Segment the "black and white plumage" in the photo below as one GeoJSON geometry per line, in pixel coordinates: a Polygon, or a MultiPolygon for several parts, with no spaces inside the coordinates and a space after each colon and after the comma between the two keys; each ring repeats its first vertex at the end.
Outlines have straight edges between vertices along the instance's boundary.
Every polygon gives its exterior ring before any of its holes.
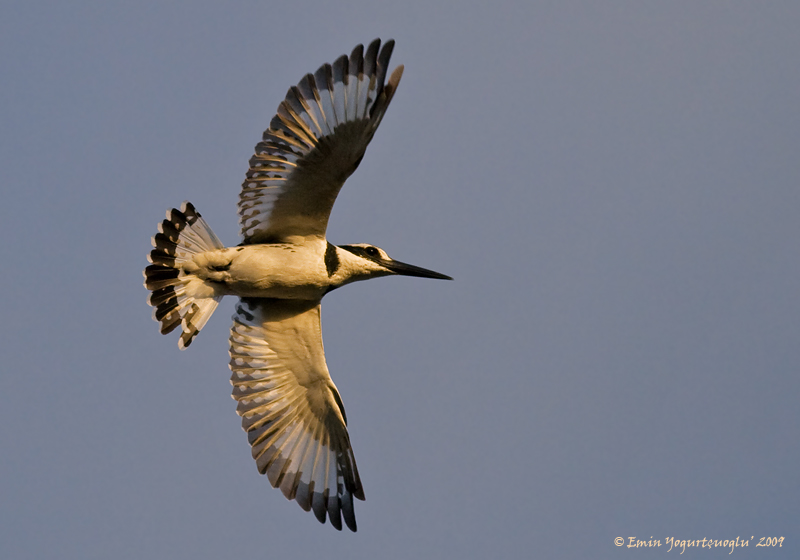
{"type": "Polygon", "coordinates": [[[312,510],[319,521],[342,529],[342,519],[353,532],[356,528],[353,498],[365,499],[349,438],[343,402],[327,370],[321,336],[320,301],[325,294],[347,283],[392,274],[446,279],[450,277],[391,259],[383,250],[368,244],[334,246],[325,239],[329,214],[341,187],[360,162],[398,86],[404,67],[397,67],[386,82],[387,70],[394,43],[375,40],[365,50],[362,46],[307,75],[288,92],[255,151],[240,195],[239,212],[243,242],[237,247],[225,247],[189,201],[169,212],[156,233],[145,274],[145,286],[151,293],[148,300],[164,335],[180,327],[179,348],[188,348],[225,294],[239,296],[230,337],[233,395],[260,472],[289,499],[294,499],[306,511],[312,510]]]}

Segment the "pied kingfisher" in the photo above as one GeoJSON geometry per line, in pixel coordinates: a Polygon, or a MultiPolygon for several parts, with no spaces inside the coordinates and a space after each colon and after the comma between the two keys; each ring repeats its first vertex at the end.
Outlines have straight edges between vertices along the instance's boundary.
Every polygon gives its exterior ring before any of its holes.
{"type": "Polygon", "coordinates": [[[399,65],[385,82],[394,42],[390,40],[382,46],[377,38],[364,50],[362,45],[306,76],[288,92],[255,150],[237,203],[243,241],[236,247],[225,247],[189,201],[169,212],[153,239],[144,283],[163,335],[180,327],[179,348],[188,347],[225,295],[239,296],[230,336],[230,364],[233,393],[259,472],[267,475],[270,483],[324,524],[327,516],[336,529],[342,529],[342,517],[351,531],[356,531],[353,498],[365,499],[349,438],[343,402],[326,366],[320,328],[320,301],[326,293],[351,282],[394,274],[442,279],[451,277],[391,259],[384,250],[369,244],[333,245],[325,239],[329,215],[340,188],[358,166],[399,84],[404,67],[399,65]]]}

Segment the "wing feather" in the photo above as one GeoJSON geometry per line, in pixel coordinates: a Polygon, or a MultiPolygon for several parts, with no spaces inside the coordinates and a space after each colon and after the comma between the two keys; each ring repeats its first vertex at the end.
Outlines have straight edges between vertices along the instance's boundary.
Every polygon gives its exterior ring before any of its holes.
{"type": "Polygon", "coordinates": [[[349,57],[342,55],[334,63],[321,66],[315,73],[304,76],[297,85],[290,88],[255,150],[239,199],[239,217],[244,244],[288,241],[298,236],[313,236],[324,237],[331,209],[344,182],[358,165],[382,118],[403,72],[393,73],[388,84],[384,82],[394,43],[391,39],[382,46],[377,38],[366,49],[358,44],[349,57]]]}
{"type": "Polygon", "coordinates": [[[305,511],[312,510],[322,523],[328,518],[334,527],[342,529],[342,518],[351,530],[356,530],[353,499],[365,499],[346,427],[346,418],[338,391],[330,377],[325,361],[320,328],[320,307],[318,302],[248,298],[242,298],[236,308],[230,339],[232,397],[238,401],[237,412],[241,417],[259,471],[289,499],[294,499],[305,511]]]}
{"type": "Polygon", "coordinates": [[[358,92],[360,75],[363,74],[363,45],[357,45],[353,50],[350,56],[348,67],[348,79],[346,91],[346,101],[347,109],[346,113],[348,121],[354,121],[362,117],[358,112],[358,92]]]}
{"type": "Polygon", "coordinates": [[[333,64],[332,70],[333,82],[333,88],[331,89],[337,120],[337,125],[342,124],[347,121],[346,104],[346,90],[349,79],[348,67],[349,61],[347,55],[341,55],[333,64]]]}
{"type": "Polygon", "coordinates": [[[334,107],[334,80],[331,65],[325,64],[314,73],[315,81],[315,94],[319,96],[319,106],[329,130],[329,135],[335,128],[339,123],[334,107]]]}

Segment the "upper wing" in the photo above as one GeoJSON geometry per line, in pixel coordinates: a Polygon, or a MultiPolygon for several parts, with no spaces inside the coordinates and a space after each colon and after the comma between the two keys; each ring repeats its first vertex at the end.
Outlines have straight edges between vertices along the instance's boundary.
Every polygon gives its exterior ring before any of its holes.
{"type": "Polygon", "coordinates": [[[346,426],[346,418],[339,394],[330,377],[325,361],[321,335],[319,303],[297,300],[242,298],[236,308],[230,339],[233,398],[238,401],[237,412],[240,416],[260,472],[267,475],[272,486],[280,489],[288,499],[295,499],[304,510],[312,509],[320,522],[325,523],[326,512],[335,528],[342,529],[341,515],[351,530],[356,531],[353,497],[363,500],[364,496],[346,426]]]}
{"type": "Polygon", "coordinates": [[[395,41],[389,40],[378,53],[381,40],[377,39],[368,46],[365,54],[362,44],[356,47],[349,58],[344,54],[332,64],[324,64],[313,74],[307,74],[298,84],[290,89],[255,150],[240,196],[238,206],[243,244],[285,241],[290,236],[324,236],[331,209],[342,185],[358,165],[384,114],[401,78],[403,67],[398,65],[387,83],[383,83],[395,41]]]}

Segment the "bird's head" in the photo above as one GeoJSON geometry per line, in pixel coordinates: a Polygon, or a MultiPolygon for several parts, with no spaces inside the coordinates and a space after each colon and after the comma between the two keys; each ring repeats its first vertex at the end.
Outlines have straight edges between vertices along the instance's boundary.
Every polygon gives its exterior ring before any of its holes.
{"type": "Polygon", "coordinates": [[[354,244],[337,246],[348,253],[347,258],[349,266],[353,268],[354,280],[390,275],[401,275],[448,280],[454,280],[450,277],[430,270],[405,263],[392,259],[384,250],[369,244],[354,244]]]}

